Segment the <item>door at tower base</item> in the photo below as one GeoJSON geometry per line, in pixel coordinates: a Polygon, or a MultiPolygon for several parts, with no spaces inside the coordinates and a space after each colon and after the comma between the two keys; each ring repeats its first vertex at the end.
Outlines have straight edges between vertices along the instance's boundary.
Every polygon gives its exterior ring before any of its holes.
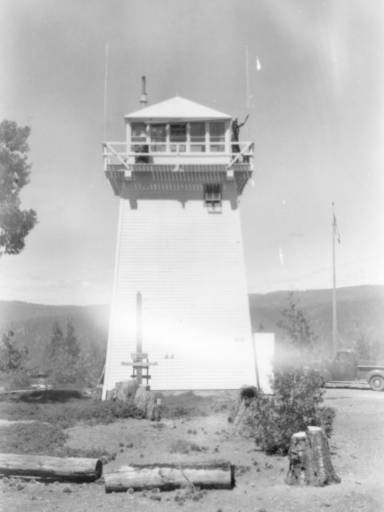
{"type": "Polygon", "coordinates": [[[139,291],[142,296],[142,312],[141,317],[142,351],[148,355],[150,362],[151,388],[155,390],[236,389],[243,385],[256,385],[255,363],[245,276],[239,209],[229,201],[223,201],[221,213],[209,213],[201,201],[188,201],[184,203],[172,200],[139,200],[133,208],[126,199],[120,199],[120,206],[117,251],[104,384],[104,396],[116,383],[130,378],[133,367],[127,366],[136,350],[137,329],[136,320],[136,296],[139,291]]]}
{"type": "Polygon", "coordinates": [[[272,386],[272,381],[274,372],[275,358],[275,334],[266,332],[254,332],[254,354],[256,363],[258,386],[264,393],[271,394],[273,393],[272,386]]]}

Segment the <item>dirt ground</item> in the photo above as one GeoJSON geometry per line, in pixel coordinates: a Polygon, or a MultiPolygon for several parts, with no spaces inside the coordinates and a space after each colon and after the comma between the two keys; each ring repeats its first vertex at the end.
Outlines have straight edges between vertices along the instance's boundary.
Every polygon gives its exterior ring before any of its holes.
{"type": "Polygon", "coordinates": [[[126,420],[107,425],[77,426],[69,430],[69,445],[74,448],[84,448],[105,447],[108,451],[117,452],[116,459],[105,466],[104,472],[108,472],[121,465],[130,463],[179,462],[225,459],[236,465],[236,487],[232,490],[208,491],[194,495],[182,490],[160,493],[148,492],[105,494],[103,483],[83,484],[53,484],[0,482],[0,498],[1,510],[5,512],[20,511],[36,512],[55,511],[87,512],[100,510],[108,512],[173,510],[225,512],[315,512],[324,510],[338,512],[379,512],[384,510],[384,393],[345,389],[329,389],[326,395],[326,402],[337,409],[334,434],[331,441],[334,466],[342,479],[342,483],[320,488],[299,488],[286,486],[284,479],[288,465],[287,457],[267,456],[256,449],[252,440],[231,435],[232,426],[227,421],[227,412],[218,412],[209,416],[167,420],[157,423],[141,420],[126,420]]]}

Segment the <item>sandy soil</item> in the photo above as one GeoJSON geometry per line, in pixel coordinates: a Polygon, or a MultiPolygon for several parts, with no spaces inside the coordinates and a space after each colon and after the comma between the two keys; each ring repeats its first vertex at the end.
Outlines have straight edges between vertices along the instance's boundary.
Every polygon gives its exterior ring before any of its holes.
{"type": "Polygon", "coordinates": [[[252,440],[233,436],[225,414],[219,413],[206,417],[163,421],[159,424],[135,420],[127,420],[104,426],[78,426],[69,430],[69,445],[74,448],[88,448],[104,446],[107,450],[117,452],[117,458],[105,466],[105,473],[123,464],[132,463],[226,459],[236,465],[236,487],[230,491],[209,491],[193,496],[183,490],[160,493],[119,493],[105,494],[103,483],[81,484],[0,483],[0,501],[3,511],[42,511],[77,512],[95,510],[110,512],[125,510],[142,511],[172,510],[226,512],[315,512],[324,510],[342,512],[384,512],[384,393],[356,390],[327,390],[327,403],[337,409],[334,435],[331,441],[334,465],[342,480],[341,484],[320,488],[296,488],[285,485],[284,480],[288,464],[287,458],[266,456],[256,449],[252,440]],[[172,447],[178,439],[195,443],[195,449],[186,454],[171,453],[172,447]]]}

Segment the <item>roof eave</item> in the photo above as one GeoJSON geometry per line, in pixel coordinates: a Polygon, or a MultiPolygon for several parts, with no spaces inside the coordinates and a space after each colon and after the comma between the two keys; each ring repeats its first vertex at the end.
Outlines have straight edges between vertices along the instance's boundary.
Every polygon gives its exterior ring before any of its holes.
{"type": "Polygon", "coordinates": [[[124,115],[124,119],[130,121],[159,121],[157,122],[164,121],[218,121],[223,120],[221,121],[232,120],[231,116],[221,116],[213,117],[215,116],[207,117],[200,116],[192,117],[193,116],[187,117],[178,117],[174,116],[164,117],[137,116],[128,115],[124,115]]]}

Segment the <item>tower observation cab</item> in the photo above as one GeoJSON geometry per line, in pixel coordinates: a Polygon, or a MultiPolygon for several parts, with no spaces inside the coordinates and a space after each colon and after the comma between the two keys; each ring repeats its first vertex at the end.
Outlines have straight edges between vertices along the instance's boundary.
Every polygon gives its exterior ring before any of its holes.
{"type": "Polygon", "coordinates": [[[256,384],[253,343],[250,319],[238,199],[252,174],[253,168],[253,143],[234,139],[231,116],[180,97],[170,99],[141,109],[125,116],[126,136],[124,142],[103,142],[104,171],[119,202],[119,216],[117,232],[116,258],[103,389],[103,398],[107,398],[115,383],[130,379],[133,361],[141,349],[150,362],[150,383],[153,390],[200,390],[237,389],[244,384],[256,384]]]}
{"type": "MultiPolygon", "coordinates": [[[[204,172],[207,185],[220,185],[226,181],[236,181],[237,193],[241,193],[253,170],[253,143],[249,142],[233,140],[231,126],[232,120],[230,116],[180,97],[175,97],[125,116],[126,130],[126,140],[122,142],[103,142],[104,169],[115,193],[119,196],[129,181],[135,182],[149,173],[152,178],[146,180],[147,190],[155,190],[150,187],[160,181],[164,184],[168,177],[171,182],[181,182],[174,177],[175,172],[194,174],[204,172]]],[[[212,194],[216,187],[208,192],[204,189],[204,193],[212,194]]]]}

